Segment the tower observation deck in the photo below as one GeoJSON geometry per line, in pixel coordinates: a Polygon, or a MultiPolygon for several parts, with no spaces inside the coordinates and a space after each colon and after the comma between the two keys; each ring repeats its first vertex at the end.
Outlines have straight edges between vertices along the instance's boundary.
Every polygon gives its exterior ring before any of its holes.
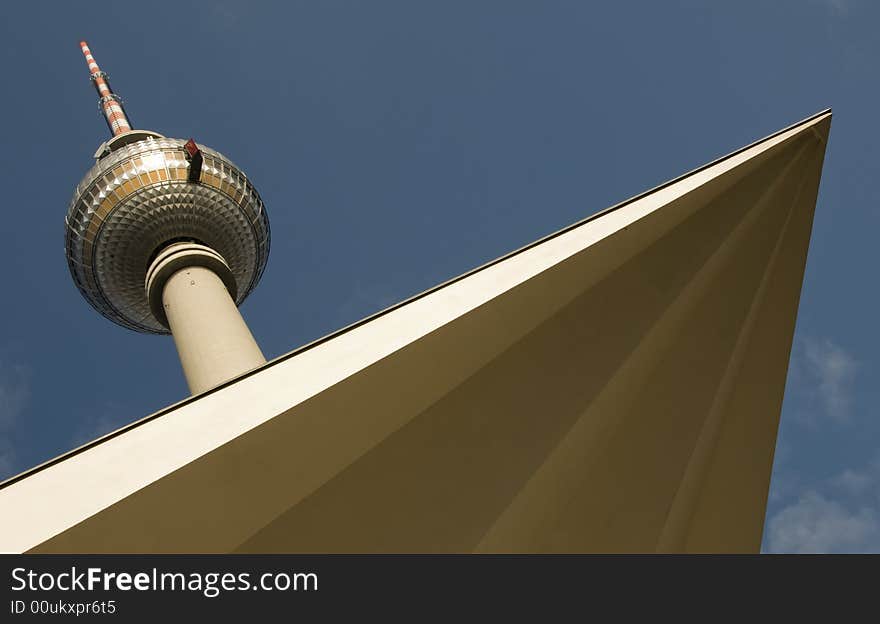
{"type": "Polygon", "coordinates": [[[95,152],[95,163],[76,187],[65,220],[65,252],[73,281],[87,301],[101,314],[119,325],[139,332],[173,335],[190,389],[196,394],[266,362],[237,308],[258,284],[267,262],[270,243],[269,224],[262,198],[242,170],[224,155],[192,140],[169,138],[152,131],[133,129],[120,99],[112,90],[107,76],[99,67],[85,41],[80,44],[99,98],[99,105],[113,136],[95,152]]]}

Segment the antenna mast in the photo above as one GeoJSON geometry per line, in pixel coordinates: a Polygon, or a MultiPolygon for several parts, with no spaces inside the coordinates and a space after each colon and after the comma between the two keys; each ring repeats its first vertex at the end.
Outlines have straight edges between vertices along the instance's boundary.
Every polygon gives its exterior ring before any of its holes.
{"type": "Polygon", "coordinates": [[[100,70],[85,41],[81,41],[80,45],[87,62],[90,72],[90,78],[94,85],[99,96],[99,104],[111,132],[115,136],[130,131],[131,127],[123,107],[121,98],[113,92],[110,86],[107,74],[100,70]]]}

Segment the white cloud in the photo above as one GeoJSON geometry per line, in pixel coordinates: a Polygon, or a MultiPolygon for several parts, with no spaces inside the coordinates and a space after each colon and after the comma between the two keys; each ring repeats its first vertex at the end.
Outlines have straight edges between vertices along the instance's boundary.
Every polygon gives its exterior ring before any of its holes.
{"type": "Polygon", "coordinates": [[[796,501],[780,510],[767,522],[766,552],[780,552],[791,553],[880,552],[880,456],[860,470],[848,469],[831,478],[817,483],[802,492],[796,501]]]}
{"type": "MultiPolygon", "coordinates": [[[[776,457],[769,500],[771,510],[778,509],[768,517],[765,527],[764,548],[766,552],[807,553],[858,552],[880,552],[880,457],[858,469],[849,468],[830,478],[807,483],[789,468],[780,468],[787,454],[782,447],[776,457]]],[[[856,377],[859,367],[857,360],[843,348],[828,339],[803,338],[796,343],[791,363],[788,389],[796,402],[786,409],[796,409],[797,419],[821,430],[829,425],[850,424],[856,377]]]]}
{"type": "Polygon", "coordinates": [[[802,360],[796,379],[799,385],[804,385],[805,394],[818,400],[822,407],[825,415],[838,422],[847,422],[849,418],[853,386],[858,366],[856,360],[843,349],[829,340],[804,339],[803,343],[802,360]]]}
{"type": "Polygon", "coordinates": [[[767,551],[781,553],[799,553],[880,552],[880,523],[875,508],[863,507],[856,510],[849,510],[838,501],[832,500],[815,491],[806,491],[797,502],[783,509],[772,518],[768,525],[767,551]]]}
{"type": "Polygon", "coordinates": [[[834,485],[838,486],[845,492],[855,496],[866,494],[875,486],[874,480],[870,474],[847,469],[833,480],[834,485]]]}

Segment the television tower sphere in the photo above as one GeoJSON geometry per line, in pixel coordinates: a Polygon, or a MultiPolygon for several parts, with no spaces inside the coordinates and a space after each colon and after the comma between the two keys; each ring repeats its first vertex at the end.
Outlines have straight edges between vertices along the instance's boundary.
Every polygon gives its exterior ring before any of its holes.
{"type": "Polygon", "coordinates": [[[170,333],[167,324],[150,310],[144,279],[149,265],[162,249],[173,242],[193,241],[209,247],[225,258],[234,277],[234,302],[239,305],[258,283],[268,259],[270,236],[269,224],[263,203],[257,191],[241,170],[223,155],[204,146],[196,145],[203,156],[200,174],[196,182],[189,180],[191,164],[182,139],[165,138],[155,133],[132,130],[115,137],[100,150],[98,160],[76,188],[66,218],[66,256],[74,282],[88,302],[105,317],[132,330],[149,333],[170,333]]]}
{"type": "Polygon", "coordinates": [[[85,41],[80,44],[100,99],[99,104],[113,136],[95,152],[96,162],[75,190],[66,218],[65,252],[71,275],[82,295],[98,312],[116,323],[139,332],[173,335],[190,388],[198,393],[266,361],[236,308],[257,285],[267,263],[270,241],[269,223],[261,197],[242,170],[221,154],[191,140],[168,138],[151,131],[132,129],[119,97],[110,88],[107,76],[98,66],[85,41]]]}

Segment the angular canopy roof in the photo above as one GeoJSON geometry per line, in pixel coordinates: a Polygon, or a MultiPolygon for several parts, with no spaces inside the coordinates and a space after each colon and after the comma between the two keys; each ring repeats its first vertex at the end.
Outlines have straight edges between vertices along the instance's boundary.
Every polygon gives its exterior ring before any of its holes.
{"type": "Polygon", "coordinates": [[[611,552],[693,551],[758,552],[779,417],[815,203],[831,115],[826,111],[269,363],[208,392],[172,406],[0,484],[0,550],[10,552],[611,552]]]}

